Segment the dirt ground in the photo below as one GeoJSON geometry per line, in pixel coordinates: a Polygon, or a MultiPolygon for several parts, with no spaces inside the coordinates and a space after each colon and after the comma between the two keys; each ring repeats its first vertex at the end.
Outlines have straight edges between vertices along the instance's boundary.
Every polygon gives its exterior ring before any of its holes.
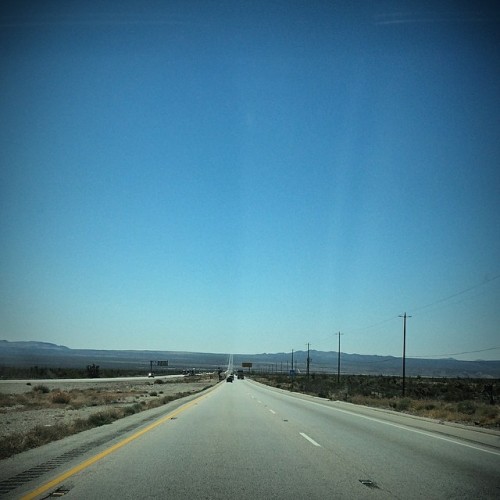
{"type": "Polygon", "coordinates": [[[0,386],[0,438],[19,433],[25,433],[38,426],[50,427],[60,423],[70,424],[78,419],[86,419],[92,414],[113,408],[122,407],[148,401],[158,397],[197,392],[217,382],[216,377],[205,376],[175,379],[132,379],[105,381],[97,379],[90,381],[31,381],[10,383],[4,380],[0,386]],[[53,403],[53,394],[61,392],[70,396],[69,403],[53,403]],[[43,386],[49,391],[34,398],[37,386],[43,386]]]}

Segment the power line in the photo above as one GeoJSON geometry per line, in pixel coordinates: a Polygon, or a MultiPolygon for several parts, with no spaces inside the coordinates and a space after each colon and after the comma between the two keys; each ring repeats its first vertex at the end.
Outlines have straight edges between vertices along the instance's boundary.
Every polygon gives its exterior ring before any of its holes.
{"type": "Polygon", "coordinates": [[[478,353],[483,352],[495,350],[499,350],[500,346],[496,346],[498,347],[493,347],[484,349],[471,351],[467,351],[455,353],[439,354],[435,355],[413,356],[409,356],[412,358],[426,358],[437,357],[450,356],[454,356],[466,354],[478,353]]]}
{"type": "MultiPolygon", "coordinates": [[[[459,291],[455,293],[422,306],[416,308],[412,308],[412,312],[419,311],[440,303],[444,302],[453,298],[464,294],[470,291],[483,286],[496,280],[500,278],[500,273],[492,277],[465,289],[459,291]]],[[[350,329],[350,331],[361,331],[366,330],[377,327],[397,319],[400,315],[396,315],[367,326],[359,328],[350,329]]]]}
{"type": "Polygon", "coordinates": [[[432,306],[446,301],[450,299],[458,296],[485,285],[499,278],[500,278],[500,274],[499,274],[489,279],[487,279],[482,282],[465,289],[443,298],[435,301],[431,303],[412,309],[413,312],[422,310],[432,306]]]}
{"type": "Polygon", "coordinates": [[[363,361],[363,364],[375,364],[387,362],[391,362],[398,358],[396,356],[388,355],[389,356],[375,355],[383,358],[385,358],[384,359],[369,361],[363,361]]]}
{"type": "Polygon", "coordinates": [[[350,331],[361,331],[373,328],[389,322],[394,320],[398,318],[399,316],[400,315],[396,315],[391,317],[371,325],[359,328],[350,329],[350,331]]]}
{"type": "MultiPolygon", "coordinates": [[[[421,311],[437,304],[441,304],[442,303],[488,284],[500,278],[500,274],[497,274],[490,278],[486,278],[481,282],[447,296],[422,306],[416,308],[412,308],[412,312],[421,311]]],[[[391,322],[400,317],[399,315],[395,315],[364,327],[347,329],[348,332],[360,332],[381,326],[387,323],[391,322]]],[[[469,354],[488,351],[491,350],[500,349],[500,347],[496,347],[474,351],[469,351],[458,353],[423,356],[408,356],[412,358],[426,358],[446,356],[455,356],[465,354],[469,354]]],[[[316,341],[316,344],[321,344],[330,340],[332,335],[330,334],[316,341]]],[[[463,298],[462,300],[455,302],[455,304],[462,302],[468,298],[463,298]]]]}

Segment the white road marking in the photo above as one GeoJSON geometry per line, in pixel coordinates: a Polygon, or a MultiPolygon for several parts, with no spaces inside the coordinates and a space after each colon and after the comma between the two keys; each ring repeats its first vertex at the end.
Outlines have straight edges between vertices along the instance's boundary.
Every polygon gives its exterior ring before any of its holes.
{"type": "Polygon", "coordinates": [[[357,413],[351,411],[333,407],[325,404],[298,398],[294,396],[283,393],[282,394],[286,397],[310,403],[310,404],[317,405],[330,410],[336,411],[375,422],[404,430],[436,439],[452,443],[461,446],[498,456],[500,456],[500,453],[494,450],[486,449],[487,445],[474,445],[463,442],[458,438],[447,437],[436,434],[431,431],[426,431],[410,427],[403,424],[398,424],[382,420],[378,418],[368,416],[357,413]]]}
{"type": "Polygon", "coordinates": [[[316,441],[311,438],[306,434],[302,432],[300,432],[300,435],[303,437],[315,446],[320,447],[321,445],[316,442],[316,441]]]}
{"type": "Polygon", "coordinates": [[[274,410],[270,409],[269,410],[272,414],[276,414],[276,412],[274,410]]]}
{"type": "MultiPolygon", "coordinates": [[[[431,432],[426,431],[409,427],[403,424],[398,424],[381,420],[380,419],[364,415],[357,414],[349,411],[337,408],[334,408],[334,410],[359,417],[379,423],[415,433],[423,435],[440,440],[448,442],[469,448],[498,456],[500,456],[500,453],[495,451],[486,449],[481,447],[465,443],[458,440],[459,438],[454,439],[438,435],[431,432]]],[[[325,405],[320,405],[326,408],[332,408],[325,405]]],[[[311,402],[314,404],[318,404],[319,403],[311,402]]]]}
{"type": "MultiPolygon", "coordinates": [[[[427,431],[413,428],[403,424],[398,424],[386,421],[378,418],[372,417],[347,410],[333,407],[325,404],[296,397],[282,392],[281,394],[286,397],[297,400],[310,403],[310,404],[317,405],[330,410],[339,412],[356,417],[361,418],[382,424],[411,432],[447,442],[475,450],[498,456],[500,456],[498,451],[487,449],[488,445],[486,444],[482,444],[474,445],[463,442],[460,438],[446,437],[435,433],[431,431],[427,431]]],[[[269,390],[271,389],[265,388],[263,390],[269,390]]]]}

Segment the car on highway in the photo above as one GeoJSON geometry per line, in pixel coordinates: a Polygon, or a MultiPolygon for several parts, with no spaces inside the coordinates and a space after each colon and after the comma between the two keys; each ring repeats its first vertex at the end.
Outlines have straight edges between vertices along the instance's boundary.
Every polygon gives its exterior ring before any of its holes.
{"type": "Polygon", "coordinates": [[[226,382],[230,382],[232,383],[234,379],[234,376],[233,375],[229,375],[226,379],[226,382]]]}

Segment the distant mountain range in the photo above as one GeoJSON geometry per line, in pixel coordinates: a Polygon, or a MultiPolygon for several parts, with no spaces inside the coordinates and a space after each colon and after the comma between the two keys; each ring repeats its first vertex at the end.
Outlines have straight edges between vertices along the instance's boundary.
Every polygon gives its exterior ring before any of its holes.
{"type": "MultiPolygon", "coordinates": [[[[205,370],[227,367],[229,357],[228,353],[210,353],[167,351],[74,349],[46,342],[22,341],[15,342],[0,340],[0,366],[83,368],[90,364],[95,364],[104,368],[149,370],[151,361],[168,361],[168,369],[188,369],[195,368],[205,370]]],[[[428,359],[406,358],[406,376],[481,378],[500,378],[500,361],[462,361],[451,358],[443,359],[428,359]]],[[[402,358],[388,356],[364,355],[341,353],[341,374],[398,375],[402,374],[402,358]]],[[[252,363],[252,370],[288,373],[291,368],[291,353],[264,353],[260,354],[233,354],[234,367],[240,367],[242,363],[252,363]]],[[[319,372],[337,373],[338,353],[334,351],[320,351],[312,350],[310,354],[310,373],[319,372]]],[[[306,373],[307,351],[295,351],[294,356],[294,367],[297,373],[306,373]]]]}

